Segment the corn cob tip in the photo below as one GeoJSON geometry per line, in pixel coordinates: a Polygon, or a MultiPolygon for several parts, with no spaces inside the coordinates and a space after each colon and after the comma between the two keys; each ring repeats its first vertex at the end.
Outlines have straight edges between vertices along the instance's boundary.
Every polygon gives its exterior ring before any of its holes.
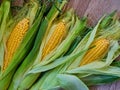
{"type": "Polygon", "coordinates": [[[21,42],[29,27],[29,19],[27,18],[23,18],[22,20],[18,22],[18,23],[14,28],[9,37],[6,43],[6,49],[7,49],[5,53],[4,59],[3,66],[2,70],[4,71],[7,67],[11,60],[16,50],[19,46],[21,42]]]}
{"type": "Polygon", "coordinates": [[[97,40],[92,43],[90,47],[93,47],[93,48],[92,48],[89,50],[87,52],[83,58],[80,64],[80,66],[88,64],[96,60],[101,59],[106,53],[107,52],[110,44],[109,40],[105,39],[105,38],[102,38],[102,39],[97,40]],[[94,47],[93,47],[94,46],[94,47]]]}
{"type": "Polygon", "coordinates": [[[46,56],[54,49],[58,46],[65,36],[66,32],[66,25],[64,20],[60,21],[56,26],[55,29],[51,35],[49,39],[46,43],[44,48],[43,49],[42,55],[42,59],[46,56]]]}

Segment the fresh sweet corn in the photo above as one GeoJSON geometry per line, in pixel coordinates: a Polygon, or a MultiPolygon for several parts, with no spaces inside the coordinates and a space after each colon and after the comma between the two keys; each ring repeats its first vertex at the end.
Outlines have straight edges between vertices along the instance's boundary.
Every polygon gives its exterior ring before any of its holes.
{"type": "Polygon", "coordinates": [[[93,42],[91,46],[92,47],[94,47],[90,49],[85,55],[82,60],[80,64],[80,66],[91,63],[92,62],[98,59],[99,59],[104,56],[107,51],[109,47],[110,42],[108,42],[110,41],[104,38],[103,38],[101,39],[100,39],[96,41],[93,42]]]}
{"type": "Polygon", "coordinates": [[[5,53],[3,67],[3,72],[5,70],[10,62],[11,59],[14,53],[20,44],[29,27],[29,19],[25,18],[20,21],[18,23],[13,30],[10,35],[7,41],[6,45],[6,49],[7,49],[5,53]]]}
{"type": "Polygon", "coordinates": [[[65,37],[66,30],[66,26],[64,21],[59,22],[56,26],[55,29],[51,35],[49,39],[45,45],[45,47],[43,49],[42,55],[42,59],[47,55],[54,49],[55,49],[58,44],[59,46],[59,44],[63,39],[64,35],[65,37]]]}

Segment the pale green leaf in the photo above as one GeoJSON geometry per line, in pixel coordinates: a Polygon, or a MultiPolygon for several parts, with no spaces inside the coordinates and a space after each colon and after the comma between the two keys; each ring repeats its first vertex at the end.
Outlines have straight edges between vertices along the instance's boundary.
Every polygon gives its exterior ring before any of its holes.
{"type": "Polygon", "coordinates": [[[4,45],[2,41],[0,44],[0,69],[2,67],[4,56],[4,45]]]}
{"type": "Polygon", "coordinates": [[[87,50],[85,50],[83,51],[77,52],[77,53],[66,56],[56,59],[55,61],[49,64],[45,65],[43,65],[39,64],[33,67],[28,73],[28,74],[33,73],[37,73],[46,71],[52,69],[65,63],[69,61],[73,60],[77,57],[79,56],[87,50]]]}
{"type": "MultiPolygon", "coordinates": [[[[104,17],[102,17],[99,21],[98,23],[93,30],[86,35],[78,45],[73,52],[74,53],[81,50],[86,49],[88,49],[89,48],[91,44],[94,40],[98,31],[99,26],[104,17]]],[[[81,56],[77,57],[77,59],[73,61],[69,68],[70,69],[78,67],[80,65],[80,61],[81,61],[86,52],[84,52],[81,56]]]]}
{"type": "Polygon", "coordinates": [[[59,74],[58,76],[57,74],[58,81],[60,86],[66,90],[90,90],[88,88],[80,79],[73,75],[71,75],[59,74]]]}

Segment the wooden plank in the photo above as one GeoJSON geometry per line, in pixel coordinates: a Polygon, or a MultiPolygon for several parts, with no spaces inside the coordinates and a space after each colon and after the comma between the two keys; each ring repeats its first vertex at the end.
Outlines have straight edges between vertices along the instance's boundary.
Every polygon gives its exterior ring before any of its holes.
{"type": "Polygon", "coordinates": [[[66,10],[67,9],[73,8],[78,16],[81,17],[83,17],[85,12],[87,9],[91,0],[69,0],[66,10]]]}
{"type": "Polygon", "coordinates": [[[119,13],[120,7],[120,0],[91,0],[91,2],[90,2],[88,7],[85,13],[85,16],[88,16],[90,26],[91,25],[95,25],[99,19],[99,18],[105,14],[111,13],[112,11],[117,10],[118,10],[119,13]]]}

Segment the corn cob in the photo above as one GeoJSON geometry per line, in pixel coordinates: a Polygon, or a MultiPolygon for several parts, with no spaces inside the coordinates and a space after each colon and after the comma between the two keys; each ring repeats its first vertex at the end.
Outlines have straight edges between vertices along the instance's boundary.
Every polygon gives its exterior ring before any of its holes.
{"type": "MultiPolygon", "coordinates": [[[[28,19],[29,23],[29,28],[28,31],[26,31],[25,35],[20,42],[20,44],[15,51],[11,59],[9,64],[8,64],[7,68],[3,70],[4,63],[3,62],[2,64],[0,80],[0,90],[8,90],[8,86],[10,85],[12,78],[19,64],[23,62],[23,61],[30,51],[33,45],[33,43],[35,39],[38,29],[39,25],[41,21],[39,18],[42,18],[42,16],[38,18],[39,12],[41,8],[42,7],[38,5],[41,5],[36,1],[38,0],[32,0],[32,3],[31,0],[27,3],[26,3],[19,12],[19,14],[18,14],[14,17],[11,16],[7,24],[6,31],[4,37],[5,37],[4,44],[6,44],[5,53],[3,53],[6,54],[8,50],[7,49],[7,44],[9,37],[11,33],[14,29],[13,29],[19,21],[20,21],[24,18],[28,19]],[[30,25],[31,22],[32,25],[30,25]],[[7,43],[6,41],[7,39],[7,43]]],[[[4,54],[4,59],[3,57],[2,61],[4,62],[5,56],[4,54]]],[[[17,89],[13,89],[11,90],[15,90],[17,89]]],[[[5,10],[7,10],[6,8],[5,10]]]]}
{"type": "Polygon", "coordinates": [[[66,30],[66,26],[64,21],[60,21],[62,22],[59,22],[55,28],[55,29],[47,42],[44,48],[43,49],[42,55],[42,59],[47,55],[54,49],[55,49],[56,46],[59,45],[59,44],[62,40],[65,35],[66,31],[64,30],[66,30]]]}
{"type": "MultiPolygon", "coordinates": [[[[56,65],[51,63],[51,65],[52,71],[49,66],[50,71],[47,71],[47,73],[45,73],[43,77],[38,80],[37,81],[31,88],[30,90],[37,90],[42,89],[40,90],[45,89],[46,89],[50,88],[54,86],[58,83],[56,79],[56,74],[64,72],[66,70],[66,66],[67,68],[70,64],[66,62],[67,64],[59,66],[60,64],[56,66],[60,68],[55,68],[54,65],[56,65]],[[53,69],[54,68],[56,69],[53,69]]],[[[84,19],[80,20],[76,17],[76,21],[73,23],[75,23],[74,25],[69,32],[68,35],[63,42],[65,42],[60,45],[62,46],[57,48],[59,48],[57,52],[58,53],[64,53],[66,49],[67,51],[68,49],[66,48],[68,48],[78,35],[79,35],[81,36],[83,31],[84,31],[86,24],[86,19],[82,20],[84,19]]],[[[79,55],[77,52],[77,54],[72,56],[72,54],[66,56],[64,56],[69,58],[64,59],[66,58],[62,59],[63,57],[61,59],[59,58],[55,59],[55,62],[59,63],[56,61],[59,60],[57,61],[61,60],[59,61],[64,60],[62,61],[68,60],[72,61],[73,60],[79,56],[80,56],[80,52],[79,55]]],[[[45,66],[44,64],[43,68],[45,66]]]]}
{"type": "Polygon", "coordinates": [[[6,50],[4,60],[3,71],[7,68],[7,67],[10,62],[11,59],[14,53],[20,44],[22,40],[28,29],[29,25],[29,19],[25,18],[19,22],[18,23],[13,30],[10,35],[7,41],[7,46],[6,44],[7,52],[6,50]]]}
{"type": "Polygon", "coordinates": [[[92,47],[94,47],[88,51],[83,58],[80,64],[80,66],[90,63],[96,60],[101,58],[101,56],[102,58],[104,54],[105,56],[105,54],[108,49],[110,43],[108,42],[110,41],[104,38],[100,39],[96,41],[93,42],[91,46],[92,47]]]}
{"type": "MultiPolygon", "coordinates": [[[[36,56],[38,53],[43,37],[46,31],[48,26],[51,26],[51,24],[56,17],[58,16],[59,12],[56,8],[57,7],[52,6],[52,7],[46,17],[45,19],[44,17],[44,19],[40,26],[39,31],[35,40],[35,43],[31,51],[27,57],[25,58],[23,62],[19,68],[16,72],[9,88],[9,90],[17,90],[19,86],[20,90],[23,90],[20,88],[28,89],[30,88],[38,77],[38,74],[40,75],[38,72],[37,76],[36,74],[31,74],[26,80],[25,78],[27,77],[24,77],[24,76],[29,69],[32,65],[36,58],[36,56]],[[32,78],[31,76],[32,75],[32,78]]],[[[41,9],[40,14],[38,18],[37,18],[35,23],[38,24],[43,18],[44,12],[46,12],[46,4],[42,6],[42,11],[41,9]]],[[[62,3],[63,4],[59,3],[55,5],[59,6],[60,11],[61,10],[65,3],[66,2],[62,2],[62,3]]],[[[33,29],[37,27],[36,24],[34,28],[33,26],[33,29]]]]}

